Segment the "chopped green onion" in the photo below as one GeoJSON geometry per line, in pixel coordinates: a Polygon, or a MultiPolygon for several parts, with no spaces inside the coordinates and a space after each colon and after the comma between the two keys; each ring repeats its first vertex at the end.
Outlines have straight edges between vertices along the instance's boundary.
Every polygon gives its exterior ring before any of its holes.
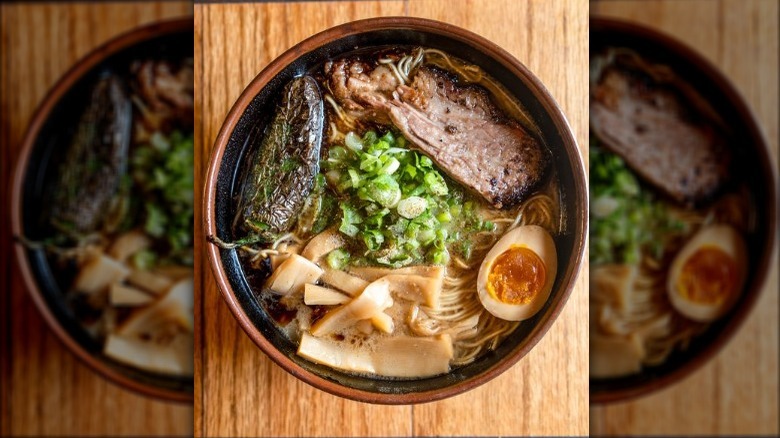
{"type": "Polygon", "coordinates": [[[152,268],[157,260],[157,255],[154,251],[147,249],[141,250],[132,255],[130,260],[132,265],[137,269],[146,270],[152,268]]]}
{"type": "MultiPolygon", "coordinates": [[[[407,148],[408,143],[403,137],[392,132],[385,132],[380,136],[374,131],[368,131],[360,138],[354,132],[345,135],[344,146],[331,147],[327,154],[328,158],[322,168],[328,187],[340,198],[338,202],[341,209],[339,232],[354,240],[349,244],[362,249],[363,255],[355,263],[378,263],[394,267],[434,260],[438,263],[445,263],[449,258],[448,245],[457,245],[460,229],[465,231],[478,226],[480,231],[485,224],[472,205],[467,215],[463,214],[464,194],[460,188],[450,184],[429,157],[407,148]]],[[[495,227],[490,223],[488,229],[495,227]]]]}
{"type": "Polygon", "coordinates": [[[342,219],[341,224],[339,230],[343,233],[351,237],[355,237],[360,230],[354,225],[362,222],[362,219],[358,211],[347,204],[341,204],[342,214],[342,219]]]}
{"type": "Polygon", "coordinates": [[[144,229],[151,236],[158,238],[164,235],[167,223],[167,216],[161,208],[153,204],[146,204],[146,219],[144,229]]]}
{"type": "Polygon", "coordinates": [[[383,174],[391,175],[396,172],[396,170],[400,167],[400,163],[395,157],[390,157],[384,165],[379,169],[378,173],[383,174]]]}
{"type": "Polygon", "coordinates": [[[353,151],[361,151],[363,148],[363,144],[361,140],[357,135],[350,131],[345,137],[345,141],[344,142],[346,147],[347,147],[353,151]]]}
{"type": "Polygon", "coordinates": [[[424,212],[427,208],[427,201],[423,198],[416,196],[413,196],[400,200],[396,208],[399,215],[407,219],[414,219],[424,212]]]}
{"type": "Polygon", "coordinates": [[[593,200],[590,216],[590,259],[592,264],[597,265],[609,263],[639,263],[644,252],[658,258],[663,256],[664,241],[670,233],[684,232],[682,223],[670,217],[664,202],[654,198],[653,194],[642,187],[636,177],[619,156],[601,149],[597,140],[593,140],[590,155],[591,174],[590,195],[593,200]]]}
{"type": "Polygon", "coordinates": [[[372,144],[376,142],[378,138],[376,133],[373,131],[369,131],[364,134],[363,139],[363,144],[372,144]]]}
{"type": "Polygon", "coordinates": [[[330,147],[329,151],[328,160],[334,162],[341,162],[345,161],[348,157],[348,150],[340,146],[330,147]]]}
{"type": "Polygon", "coordinates": [[[401,197],[401,192],[398,183],[389,175],[381,175],[367,183],[367,193],[370,198],[384,207],[394,207],[399,201],[401,197]]]}
{"type": "Polygon", "coordinates": [[[348,169],[348,173],[350,178],[351,186],[351,187],[355,188],[359,188],[361,185],[361,179],[359,175],[356,170],[352,169],[348,169]]]}
{"type": "Polygon", "coordinates": [[[432,250],[430,258],[432,263],[438,265],[446,265],[449,260],[449,252],[445,249],[437,249],[433,251],[432,250]]]}
{"type": "Polygon", "coordinates": [[[350,259],[350,255],[348,251],[342,248],[337,248],[327,254],[326,258],[326,262],[330,268],[339,270],[344,268],[348,264],[350,259]]]}
{"type": "Polygon", "coordinates": [[[437,220],[442,223],[449,223],[452,219],[452,214],[448,211],[443,211],[436,216],[437,220]]]}
{"type": "Polygon", "coordinates": [[[366,246],[370,251],[374,251],[379,250],[383,243],[385,239],[382,233],[376,230],[367,230],[360,233],[363,240],[366,246]]]}

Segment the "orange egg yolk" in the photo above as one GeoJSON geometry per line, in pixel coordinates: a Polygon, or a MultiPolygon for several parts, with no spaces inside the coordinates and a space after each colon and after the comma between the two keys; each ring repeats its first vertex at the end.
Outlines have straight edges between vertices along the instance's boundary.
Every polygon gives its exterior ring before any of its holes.
{"type": "Polygon", "coordinates": [[[736,261],[721,249],[715,246],[704,246],[693,253],[685,262],[681,270],[677,285],[679,294],[690,301],[705,304],[720,304],[730,295],[735,292],[738,275],[736,261]]]}
{"type": "Polygon", "coordinates": [[[495,298],[504,303],[517,305],[530,303],[541,290],[546,280],[546,271],[544,263],[536,253],[527,247],[514,245],[498,256],[492,266],[487,279],[487,290],[495,298]]]}

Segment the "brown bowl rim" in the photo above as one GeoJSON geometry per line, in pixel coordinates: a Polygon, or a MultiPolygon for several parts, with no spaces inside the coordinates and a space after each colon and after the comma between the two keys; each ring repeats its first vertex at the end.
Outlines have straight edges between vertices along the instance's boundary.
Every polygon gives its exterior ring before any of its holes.
{"type": "MultiPolygon", "coordinates": [[[[100,45],[78,60],[67,72],[63,74],[47,93],[35,112],[24,136],[20,153],[15,165],[11,188],[11,215],[12,235],[17,236],[23,235],[22,204],[22,191],[29,158],[40,131],[52,111],[61,99],[77,81],[108,57],[125,49],[162,35],[179,33],[194,28],[192,18],[179,17],[141,25],[120,34],[100,45]]],[[[143,395],[176,402],[193,403],[193,393],[171,390],[143,383],[127,376],[98,359],[84,348],[68,334],[47,304],[40,290],[27,260],[26,248],[20,242],[14,242],[17,265],[30,296],[49,327],[66,347],[93,370],[104,377],[122,387],[143,395]]]]}
{"type": "Polygon", "coordinates": [[[204,230],[206,236],[216,234],[215,214],[216,184],[220,166],[227,143],[240,118],[252,100],[269,81],[282,71],[284,67],[299,57],[331,41],[364,32],[402,28],[412,30],[426,31],[469,42],[479,47],[517,75],[523,78],[559,130],[563,145],[574,167],[575,193],[574,200],[582,202],[581,206],[575,205],[575,214],[581,214],[575,226],[583,233],[575,238],[571,263],[572,270],[569,276],[563,279],[560,296],[547,317],[529,334],[529,341],[499,362],[487,372],[445,388],[400,394],[379,393],[343,386],[304,369],[279,352],[257,329],[242,310],[234,294],[221,263],[218,248],[212,244],[206,244],[210,263],[221,293],[229,308],[245,332],[260,349],[278,365],[294,376],[310,385],[335,395],[362,402],[382,404],[410,404],[431,402],[459,394],[481,385],[498,376],[526,355],[547,332],[564,307],[576,283],[582,263],[587,235],[587,183],[582,156],[567,120],[556,101],[536,76],[514,57],[494,43],[472,32],[445,22],[413,17],[378,17],[345,23],[322,31],[300,42],[272,61],[248,84],[229,111],[216,138],[210,160],[204,190],[204,230]]]}
{"type": "Polygon", "coordinates": [[[726,346],[747,318],[765,287],[770,266],[777,250],[777,174],[772,162],[767,139],[753,111],[730,79],[700,53],[681,41],[656,29],[630,21],[594,15],[590,17],[590,29],[602,32],[616,32],[620,34],[628,34],[660,45],[685,58],[689,64],[708,77],[719,87],[727,101],[743,116],[743,121],[753,137],[759,141],[754,146],[762,159],[762,174],[769,177],[768,196],[775,201],[767,206],[768,231],[767,240],[770,245],[757,270],[752,289],[748,290],[744,299],[729,319],[728,323],[720,334],[706,345],[700,353],[668,373],[654,379],[627,388],[590,394],[590,404],[595,405],[629,401],[657,392],[685,379],[712,359],[726,346]]]}

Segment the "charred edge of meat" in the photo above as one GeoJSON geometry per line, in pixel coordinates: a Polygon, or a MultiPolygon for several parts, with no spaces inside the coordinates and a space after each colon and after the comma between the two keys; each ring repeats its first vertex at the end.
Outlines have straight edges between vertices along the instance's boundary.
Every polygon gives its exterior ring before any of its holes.
{"type": "Polygon", "coordinates": [[[260,142],[250,145],[250,163],[241,179],[237,213],[238,217],[234,221],[234,235],[254,235],[267,241],[273,240],[280,234],[290,229],[314,185],[314,180],[319,170],[319,158],[324,129],[324,105],[319,88],[315,80],[307,75],[293,80],[284,88],[281,100],[260,142]]]}
{"type": "Polygon", "coordinates": [[[537,177],[524,186],[515,191],[507,193],[503,195],[497,195],[491,203],[499,209],[508,210],[516,206],[546,184],[552,178],[552,154],[547,148],[540,145],[541,158],[538,163],[538,168],[536,172],[537,177]]]}

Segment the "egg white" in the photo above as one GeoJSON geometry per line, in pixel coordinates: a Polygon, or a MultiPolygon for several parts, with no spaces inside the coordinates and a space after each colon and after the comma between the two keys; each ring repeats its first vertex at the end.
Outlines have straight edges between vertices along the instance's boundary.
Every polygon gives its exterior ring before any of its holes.
{"type": "Polygon", "coordinates": [[[683,247],[675,257],[671,265],[667,281],[667,290],[668,296],[673,306],[679,313],[692,320],[700,322],[707,322],[712,321],[722,316],[734,305],[741,293],[745,281],[747,265],[747,253],[744,240],[737,230],[728,225],[718,224],[705,227],[695,234],[683,247]],[[698,250],[705,246],[713,246],[718,248],[733,259],[737,267],[737,279],[734,290],[723,300],[719,303],[703,303],[693,302],[680,294],[676,286],[686,262],[698,250]]]}
{"type": "Polygon", "coordinates": [[[493,315],[504,320],[517,321],[528,319],[537,313],[548,299],[557,273],[557,254],[554,242],[550,235],[544,228],[535,225],[519,226],[507,232],[493,247],[485,257],[481,265],[477,280],[478,296],[483,306],[493,315]],[[499,255],[510,249],[513,245],[526,247],[535,253],[541,260],[545,268],[545,282],[540,290],[528,304],[513,304],[505,303],[492,296],[487,289],[487,280],[492,267],[499,255]]]}

